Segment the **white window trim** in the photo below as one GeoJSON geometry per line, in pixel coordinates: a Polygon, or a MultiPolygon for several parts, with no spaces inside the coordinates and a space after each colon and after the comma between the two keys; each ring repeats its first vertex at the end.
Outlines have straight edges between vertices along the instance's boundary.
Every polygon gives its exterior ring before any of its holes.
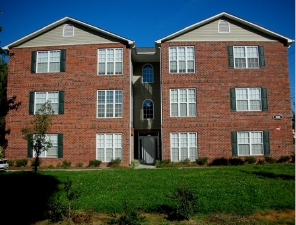
{"type": "Polygon", "coordinates": [[[154,83],[154,69],[152,65],[147,63],[148,64],[144,64],[142,68],[142,83],[145,83],[143,84],[148,83],[154,83]],[[144,82],[143,79],[144,79],[144,75],[143,71],[145,66],[147,66],[147,65],[151,66],[152,70],[152,81],[150,82],[144,82]]]}
{"type": "Polygon", "coordinates": [[[100,76],[110,76],[119,75],[123,75],[123,54],[123,48],[101,48],[97,50],[97,75],[100,76]],[[107,56],[107,50],[113,49],[114,51],[113,61],[109,61],[109,62],[113,62],[113,69],[114,73],[112,74],[108,74],[107,69],[108,65],[107,56]],[[100,61],[99,52],[101,50],[105,50],[105,62],[104,60],[105,68],[105,72],[104,74],[100,74],[99,71],[99,65],[100,61]],[[116,50],[121,50],[121,61],[116,61],[116,53],[115,55],[116,50]],[[116,74],[116,62],[120,62],[121,64],[121,73],[116,74]]]}
{"type": "Polygon", "coordinates": [[[106,135],[112,135],[112,159],[115,159],[119,157],[115,157],[115,149],[119,147],[115,147],[115,142],[114,144],[115,136],[116,135],[120,135],[121,145],[120,150],[121,148],[121,157],[118,158],[122,159],[122,153],[123,155],[122,146],[122,135],[123,137],[122,133],[97,133],[96,136],[96,159],[100,160],[98,154],[98,148],[99,148],[97,136],[100,135],[104,135],[104,148],[103,146],[104,152],[104,158],[102,162],[110,162],[106,160],[106,148],[107,150],[106,143],[106,135]]]}
{"type": "Polygon", "coordinates": [[[218,33],[230,33],[230,23],[228,21],[224,20],[220,20],[218,24],[218,33]],[[222,22],[226,22],[228,25],[228,32],[224,32],[220,31],[220,23],[222,22]]]}
{"type": "MultiPolygon", "coordinates": [[[[122,118],[123,116],[123,91],[121,90],[97,90],[97,104],[96,109],[97,107],[96,113],[96,117],[99,119],[113,119],[122,118]],[[105,116],[103,117],[99,117],[98,114],[98,104],[99,106],[98,99],[98,92],[100,91],[104,91],[105,93],[105,100],[104,107],[105,105],[104,110],[105,110],[104,113],[105,116]],[[107,106],[106,108],[107,102],[107,91],[113,91],[113,104],[112,102],[113,108],[113,117],[108,117],[106,116],[107,112],[107,106]],[[121,103],[116,103],[115,100],[115,92],[117,91],[121,91],[122,100],[121,103]],[[116,113],[115,110],[115,105],[117,104],[121,104],[121,116],[116,117],[115,114],[116,113]]],[[[109,104],[111,104],[110,102],[109,104]]]]}
{"type": "Polygon", "coordinates": [[[145,120],[153,120],[154,118],[154,102],[150,99],[145,99],[142,103],[142,119],[145,120]],[[144,102],[148,100],[150,100],[152,102],[153,106],[152,118],[144,118],[144,102]]]}
{"type": "Polygon", "coordinates": [[[170,117],[196,117],[197,113],[197,104],[196,89],[194,88],[174,88],[170,89],[170,117]],[[187,114],[186,116],[180,116],[180,105],[181,103],[185,103],[186,102],[180,102],[180,99],[179,90],[186,90],[186,95],[187,101],[186,100],[187,114]],[[188,90],[194,90],[195,94],[195,115],[190,116],[189,113],[189,104],[194,102],[189,102],[188,99],[188,90]],[[178,90],[178,102],[173,102],[172,102],[171,97],[171,91],[174,90],[178,90]],[[177,103],[178,105],[178,115],[176,116],[172,116],[172,103],[174,103],[175,104],[177,103]]]}
{"type": "MultiPolygon", "coordinates": [[[[188,134],[187,139],[188,146],[186,147],[188,152],[187,153],[189,160],[190,158],[190,148],[192,147],[196,148],[196,158],[198,158],[198,147],[197,149],[198,141],[197,132],[174,132],[170,133],[170,160],[173,162],[177,162],[181,161],[181,148],[185,148],[184,146],[180,146],[180,134],[188,134]],[[172,150],[172,134],[179,134],[178,141],[179,146],[178,146],[178,161],[173,161],[172,150]],[[189,134],[195,134],[196,138],[196,146],[190,146],[189,143],[189,134]]],[[[190,160],[190,161],[194,161],[195,159],[194,160],[190,160]]],[[[175,147],[173,148],[177,148],[177,147],[175,147]]]]}
{"type": "MultiPolygon", "coordinates": [[[[235,93],[236,107],[236,111],[240,111],[241,112],[246,111],[244,112],[251,111],[262,111],[262,97],[261,88],[256,87],[254,88],[235,88],[235,93]],[[248,100],[247,98],[248,104],[248,110],[239,110],[238,107],[238,100],[242,100],[243,99],[238,99],[237,94],[237,90],[239,90],[240,89],[247,89],[248,91],[248,100]],[[250,94],[249,89],[259,89],[260,93],[260,109],[258,110],[251,110],[250,107],[250,101],[253,99],[250,99],[250,94]]],[[[245,100],[244,98],[243,100],[245,100]]]]}
{"type": "Polygon", "coordinates": [[[233,46],[233,57],[234,68],[239,69],[256,69],[260,68],[260,62],[259,47],[257,46],[233,46]],[[249,47],[255,47],[257,48],[258,60],[258,67],[249,67],[247,53],[247,48],[249,47]],[[235,59],[240,57],[235,57],[235,51],[234,49],[237,47],[243,47],[245,48],[245,52],[246,54],[244,58],[246,63],[246,67],[236,67],[235,59]]]}
{"type": "Polygon", "coordinates": [[[71,24],[65,24],[63,28],[63,37],[73,37],[74,36],[74,32],[75,30],[73,25],[71,24]],[[66,36],[65,33],[65,29],[67,26],[71,26],[72,28],[72,35],[70,36],[66,36]]]}
{"type": "MultiPolygon", "coordinates": [[[[56,156],[50,155],[51,156],[47,156],[47,151],[43,151],[39,156],[39,158],[58,158],[58,144],[59,146],[58,141],[58,134],[45,134],[46,138],[46,139],[50,136],[54,136],[52,135],[56,136],[57,140],[57,145],[55,146],[53,145],[52,147],[56,147],[56,156]],[[44,154],[44,156],[41,155],[44,154]]],[[[36,154],[34,148],[32,149],[33,153],[33,158],[36,158],[36,154]]],[[[34,136],[36,135],[35,133],[34,136]]]]}
{"type": "Polygon", "coordinates": [[[240,156],[260,156],[264,155],[264,142],[263,135],[263,131],[240,131],[238,132],[237,133],[237,155],[240,156]],[[250,155],[243,155],[239,154],[239,145],[242,144],[248,144],[246,143],[239,143],[238,133],[249,133],[249,141],[248,145],[250,146],[250,155]],[[258,133],[258,132],[262,133],[262,140],[261,138],[262,142],[261,143],[262,147],[262,151],[263,153],[261,154],[253,154],[252,147],[253,142],[252,144],[251,132],[252,133],[254,132],[258,133]]]}
{"type": "Polygon", "coordinates": [[[49,91],[47,92],[35,92],[34,95],[34,114],[36,114],[37,110],[36,111],[37,98],[37,94],[46,94],[46,99],[44,103],[41,104],[43,104],[47,102],[51,103],[48,99],[48,94],[51,93],[57,93],[58,95],[58,101],[53,103],[57,104],[56,103],[58,104],[58,108],[56,113],[56,111],[54,111],[54,114],[58,114],[60,112],[58,112],[59,110],[59,91],[49,91]]]}
{"type": "MultiPolygon", "coordinates": [[[[53,52],[59,52],[60,54],[60,56],[58,60],[59,64],[61,64],[61,50],[52,50],[48,51],[37,51],[36,54],[37,52],[36,57],[36,73],[57,73],[61,72],[60,69],[60,65],[58,71],[49,71],[50,67],[50,53],[53,52]],[[40,62],[38,60],[38,54],[43,53],[41,52],[46,52],[48,53],[47,62],[47,71],[41,71],[43,72],[38,71],[38,65],[40,62]]],[[[52,61],[52,63],[54,62],[58,62],[56,61],[52,61]]]]}
{"type": "Polygon", "coordinates": [[[169,73],[172,74],[182,74],[187,73],[185,74],[195,73],[195,47],[193,46],[170,46],[168,49],[169,53],[168,51],[169,63],[169,73]],[[185,72],[179,72],[179,62],[180,60],[178,58],[178,48],[185,48],[185,72]],[[177,72],[171,72],[171,61],[176,61],[174,60],[170,60],[170,49],[172,48],[176,48],[177,50],[177,61],[176,59],[177,65],[177,72]],[[192,60],[188,60],[187,57],[187,48],[193,48],[193,72],[187,72],[187,62],[192,60]]]}

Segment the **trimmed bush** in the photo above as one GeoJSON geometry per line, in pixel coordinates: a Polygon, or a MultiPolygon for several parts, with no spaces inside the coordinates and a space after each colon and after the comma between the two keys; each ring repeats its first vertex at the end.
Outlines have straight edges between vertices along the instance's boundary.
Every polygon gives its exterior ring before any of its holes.
{"type": "Polygon", "coordinates": [[[243,159],[239,158],[230,158],[229,160],[229,164],[232,165],[243,165],[244,161],[243,159]]]}
{"type": "Polygon", "coordinates": [[[269,156],[265,156],[265,162],[269,164],[273,164],[276,163],[276,159],[273,158],[269,156]]]}
{"type": "MultiPolygon", "coordinates": [[[[35,159],[31,161],[31,166],[35,166],[36,159],[35,159]]],[[[38,164],[37,166],[40,166],[42,163],[42,161],[39,157],[38,164]]]]}
{"type": "Polygon", "coordinates": [[[134,159],[132,160],[131,161],[131,167],[134,168],[139,166],[140,164],[138,160],[134,159]]]}
{"type": "Polygon", "coordinates": [[[9,166],[13,166],[14,164],[14,160],[7,160],[7,162],[9,166]]]}
{"type": "Polygon", "coordinates": [[[208,158],[206,157],[202,157],[204,158],[200,158],[196,159],[196,163],[199,165],[206,165],[208,162],[208,158]]]}
{"type": "Polygon", "coordinates": [[[20,160],[16,160],[16,166],[19,167],[26,166],[28,162],[28,160],[26,159],[18,159],[20,160]]]}
{"type": "Polygon", "coordinates": [[[214,166],[228,165],[229,161],[227,158],[221,157],[223,158],[217,158],[212,161],[211,165],[214,166]]]}
{"type": "Polygon", "coordinates": [[[174,165],[171,161],[170,159],[164,159],[166,160],[163,160],[159,161],[161,160],[156,160],[156,162],[155,166],[158,168],[169,167],[173,167],[174,165]]]}
{"type": "Polygon", "coordinates": [[[277,161],[280,163],[286,163],[290,161],[291,159],[291,157],[289,156],[281,156],[279,160],[277,161]]]}
{"type": "Polygon", "coordinates": [[[101,165],[102,161],[100,160],[90,160],[89,163],[89,167],[99,167],[101,165]]]}
{"type": "Polygon", "coordinates": [[[182,165],[189,165],[190,164],[190,160],[188,157],[187,159],[181,160],[179,163],[182,165]]]}
{"type": "Polygon", "coordinates": [[[256,158],[252,157],[246,157],[244,161],[246,162],[244,163],[251,164],[255,164],[257,162],[256,158]]]}
{"type": "Polygon", "coordinates": [[[112,159],[108,164],[109,167],[114,167],[112,168],[117,167],[120,165],[121,161],[121,159],[119,158],[115,158],[117,159],[112,159]]]}

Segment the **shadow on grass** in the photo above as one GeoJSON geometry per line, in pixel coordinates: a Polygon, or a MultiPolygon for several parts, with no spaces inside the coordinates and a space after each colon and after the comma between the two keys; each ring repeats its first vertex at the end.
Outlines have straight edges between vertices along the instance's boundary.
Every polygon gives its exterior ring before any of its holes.
{"type": "Polygon", "coordinates": [[[247,172],[247,173],[255,175],[259,177],[266,178],[278,179],[289,180],[295,180],[295,176],[292,175],[278,174],[267,172],[247,172]]]}
{"type": "Polygon", "coordinates": [[[45,212],[47,203],[51,195],[58,190],[59,181],[51,176],[40,175],[36,175],[32,172],[12,172],[14,173],[6,172],[8,173],[2,172],[4,173],[0,173],[0,192],[2,197],[0,207],[1,216],[0,221],[1,224],[17,224],[28,225],[38,221],[44,219],[44,212],[45,212]]]}

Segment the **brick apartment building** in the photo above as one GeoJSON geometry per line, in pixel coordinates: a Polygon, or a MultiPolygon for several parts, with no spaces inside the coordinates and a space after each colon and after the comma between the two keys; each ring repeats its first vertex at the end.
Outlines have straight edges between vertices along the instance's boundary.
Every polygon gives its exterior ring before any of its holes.
{"type": "Polygon", "coordinates": [[[293,149],[287,49],[293,40],[252,23],[227,13],[222,13],[192,25],[156,41],[153,48],[137,48],[135,42],[110,32],[72,18],[66,17],[59,20],[6,46],[9,51],[8,97],[16,96],[16,101],[22,103],[18,110],[8,112],[6,126],[11,132],[7,135],[8,145],[5,153],[7,159],[21,159],[35,156],[22,137],[21,130],[44,101],[50,101],[55,112],[48,136],[53,142],[52,148],[41,155],[43,164],[56,164],[66,160],[74,163],[83,162],[86,166],[90,160],[98,159],[106,163],[115,158],[121,158],[123,164],[128,165],[132,159],[137,159],[143,164],[154,164],[157,159],[169,159],[176,161],[187,159],[194,160],[199,157],[207,157],[211,160],[220,157],[237,157],[254,156],[259,158],[268,155],[277,158],[283,155],[290,155],[293,149]]]}

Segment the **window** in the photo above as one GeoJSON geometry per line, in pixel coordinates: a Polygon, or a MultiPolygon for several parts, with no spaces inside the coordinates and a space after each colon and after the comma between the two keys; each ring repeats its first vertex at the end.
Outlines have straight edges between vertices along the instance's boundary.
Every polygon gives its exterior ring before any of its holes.
{"type": "Polygon", "coordinates": [[[224,20],[221,20],[218,24],[218,32],[221,33],[230,33],[230,27],[228,22],[224,20]]]}
{"type": "Polygon", "coordinates": [[[171,139],[171,161],[177,162],[182,160],[189,159],[192,161],[196,160],[197,156],[197,133],[171,133],[170,137],[171,139]]]}
{"type": "Polygon", "coordinates": [[[103,162],[109,162],[113,159],[119,158],[122,159],[122,134],[97,134],[96,137],[96,144],[97,148],[96,155],[97,160],[101,160],[103,162]]]}
{"type": "Polygon", "coordinates": [[[169,65],[170,71],[170,73],[193,73],[195,69],[194,66],[194,47],[190,46],[191,47],[170,47],[169,50],[169,59],[170,67],[169,65]]]}
{"type": "Polygon", "coordinates": [[[265,63],[264,46],[228,46],[228,62],[229,68],[263,68],[265,67],[265,63]]]}
{"type": "Polygon", "coordinates": [[[170,106],[171,116],[174,117],[191,117],[196,116],[196,90],[194,89],[171,89],[170,92],[170,106]]]}
{"type": "MultiPolygon", "coordinates": [[[[40,157],[47,158],[62,158],[63,156],[63,134],[46,134],[45,137],[45,141],[50,141],[52,145],[47,151],[42,151],[40,155],[40,157]]],[[[36,153],[32,146],[28,144],[28,156],[29,158],[36,157],[36,153]]],[[[34,137],[33,138],[37,135],[36,134],[32,136],[34,137]]]]}
{"type": "Polygon", "coordinates": [[[153,83],[153,69],[152,65],[148,64],[146,64],[143,66],[142,73],[142,83],[153,83]]]}
{"type": "Polygon", "coordinates": [[[122,68],[123,62],[122,64],[123,58],[123,50],[121,49],[98,49],[98,74],[101,75],[107,75],[122,74],[122,68]]]}
{"type": "Polygon", "coordinates": [[[53,91],[51,92],[30,92],[29,99],[29,114],[32,115],[36,113],[36,111],[38,111],[45,102],[49,101],[54,112],[54,114],[63,114],[64,112],[64,91],[53,91]]]}
{"type": "Polygon", "coordinates": [[[66,24],[63,29],[63,36],[66,37],[70,37],[74,36],[74,26],[69,24],[66,24]]]}
{"type": "Polygon", "coordinates": [[[153,102],[149,99],[148,99],[144,101],[143,104],[143,119],[153,119],[153,102]]]}
{"type": "Polygon", "coordinates": [[[231,105],[231,109],[234,111],[267,111],[268,109],[267,96],[267,92],[266,88],[231,88],[230,91],[231,105]]]}
{"type": "Polygon", "coordinates": [[[66,50],[62,49],[64,50],[41,51],[33,51],[31,57],[31,72],[34,73],[38,73],[59,72],[63,72],[65,71],[66,59],[66,50]]]}
{"type": "Polygon", "coordinates": [[[232,155],[235,156],[240,156],[259,155],[269,155],[270,153],[269,132],[270,131],[242,131],[240,132],[231,132],[232,142],[232,155]]]}
{"type": "Polygon", "coordinates": [[[120,90],[99,90],[97,93],[98,97],[97,114],[99,118],[109,118],[122,117],[122,91],[120,90]]]}

